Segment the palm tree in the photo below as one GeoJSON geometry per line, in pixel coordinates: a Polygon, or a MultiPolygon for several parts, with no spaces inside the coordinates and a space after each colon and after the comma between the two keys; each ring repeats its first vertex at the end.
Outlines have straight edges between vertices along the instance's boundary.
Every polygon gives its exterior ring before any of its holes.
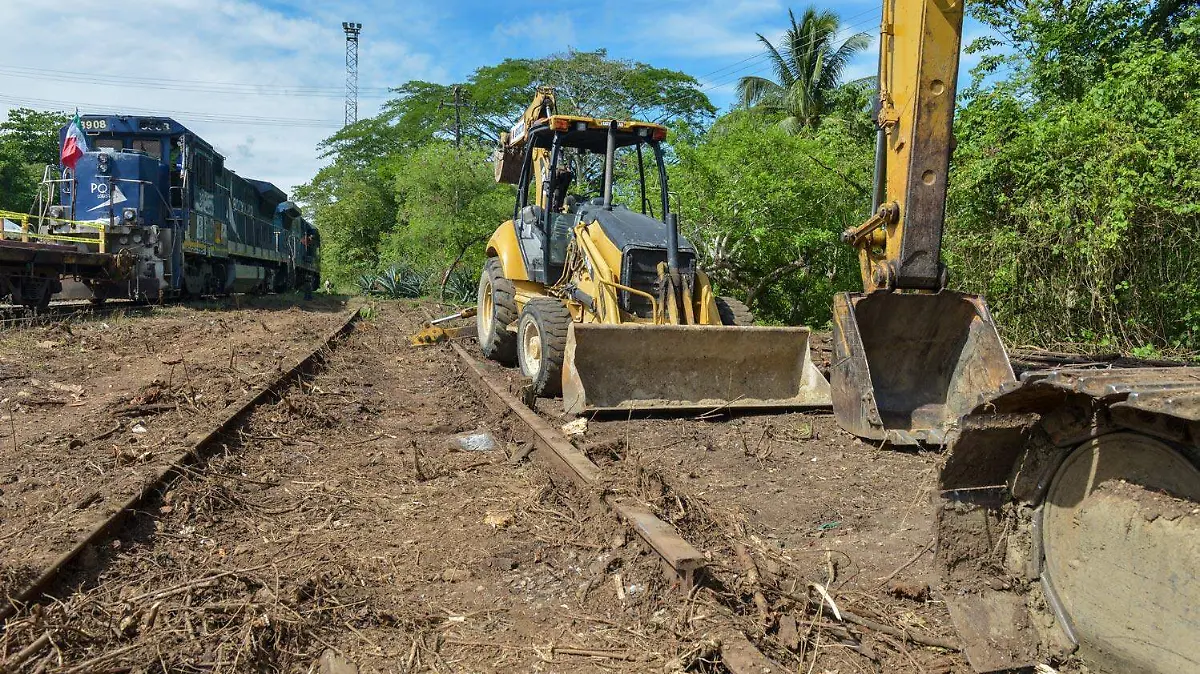
{"type": "MultiPolygon", "coordinates": [[[[790,26],[779,49],[760,33],[756,36],[766,48],[778,81],[758,76],[741,77],[736,89],[742,105],[785,114],[780,125],[794,134],[803,128],[816,126],[824,113],[828,94],[842,85],[841,77],[850,60],[870,45],[870,36],[862,31],[836,44],[840,22],[838,16],[829,11],[821,11],[809,6],[798,24],[793,12],[789,9],[790,26]]],[[[846,86],[861,86],[874,78],[864,78],[846,86]]]]}

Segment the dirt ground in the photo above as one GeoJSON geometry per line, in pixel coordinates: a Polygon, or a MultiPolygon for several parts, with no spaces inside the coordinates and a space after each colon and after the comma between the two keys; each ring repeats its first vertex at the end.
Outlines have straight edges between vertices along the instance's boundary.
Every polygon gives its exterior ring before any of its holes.
{"type": "Polygon", "coordinates": [[[173,443],[297,356],[344,314],[343,302],[327,298],[297,309],[286,297],[247,300],[240,310],[233,302],[184,305],[81,320],[66,320],[33,328],[4,330],[0,336],[0,533],[5,552],[0,562],[0,591],[5,597],[61,553],[81,534],[118,508],[161,468],[173,443]]]}
{"type": "MultiPolygon", "coordinates": [[[[934,558],[933,499],[941,453],[871,445],[840,429],[829,410],[763,415],[717,411],[685,416],[589,419],[586,433],[572,440],[596,463],[627,483],[639,483],[638,494],[689,540],[724,564],[743,574],[733,549],[739,542],[754,553],[761,570],[779,590],[804,595],[811,582],[822,585],[840,606],[891,626],[955,641],[948,611],[931,590],[938,577],[934,558]]],[[[912,647],[886,635],[870,634],[817,646],[830,650],[818,657],[815,671],[970,672],[964,659],[943,649],[912,647]],[[875,658],[866,657],[850,642],[858,640],[875,658]]],[[[766,624],[741,619],[738,626],[781,665],[806,672],[813,663],[813,617],[797,609],[792,615],[786,596],[770,608],[785,617],[766,624]]],[[[558,426],[569,422],[558,399],[538,401],[538,413],[558,426]]],[[[515,390],[521,384],[519,373],[488,363],[488,370],[515,390]]],[[[828,335],[814,337],[814,360],[819,362],[830,354],[828,335]]],[[[733,610],[753,603],[749,596],[725,603],[733,610]]]]}
{"type": "MultiPolygon", "coordinates": [[[[45,645],[21,662],[17,671],[313,671],[343,657],[364,672],[721,672],[710,641],[738,629],[790,672],[966,672],[957,654],[836,622],[812,603],[816,583],[838,606],[889,626],[954,639],[945,609],[927,589],[932,576],[930,489],[934,488],[938,455],[880,450],[843,434],[828,414],[684,417],[594,421],[576,441],[605,471],[604,491],[647,503],[709,557],[710,576],[689,593],[664,573],[658,558],[606,511],[600,493],[580,493],[529,460],[514,462],[513,420],[489,411],[457,356],[445,346],[410,349],[405,340],[425,316],[411,304],[376,304],[319,373],[255,410],[214,455],[188,473],[59,586],[54,600],[23,611],[5,624],[0,646],[6,663],[43,637],[45,645]],[[496,445],[480,452],[462,447],[461,436],[487,432],[496,445]],[[763,586],[772,620],[759,619],[754,589],[763,586]],[[754,560],[760,585],[749,583],[738,549],[754,560]]],[[[116,497],[113,491],[149,472],[156,449],[217,411],[282,362],[306,350],[342,316],[342,303],[326,300],[304,307],[174,308],[150,316],[8,332],[0,343],[0,388],[19,441],[0,444],[0,538],[6,588],[18,583],[116,497]]],[[[555,401],[541,401],[539,412],[562,425],[555,401]]]]}

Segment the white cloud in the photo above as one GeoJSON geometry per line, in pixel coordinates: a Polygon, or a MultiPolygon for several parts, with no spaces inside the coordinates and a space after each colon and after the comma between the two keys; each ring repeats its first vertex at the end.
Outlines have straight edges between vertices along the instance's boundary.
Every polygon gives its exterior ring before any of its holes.
{"type": "Polygon", "coordinates": [[[493,32],[494,37],[505,43],[527,43],[533,35],[541,45],[552,49],[563,48],[577,44],[577,37],[574,22],[567,13],[539,14],[529,16],[522,14],[497,24],[493,32]]]}
{"type": "Polygon", "coordinates": [[[753,28],[767,20],[778,25],[786,20],[786,8],[776,0],[743,0],[736,2],[689,3],[675,11],[663,12],[646,25],[645,39],[654,39],[660,48],[667,53],[686,53],[711,57],[748,56],[762,51],[755,32],[763,32],[770,36],[773,31],[753,28]]]}
{"type": "MultiPolygon", "coordinates": [[[[249,0],[125,0],[118,11],[110,4],[72,1],[4,0],[0,2],[0,24],[8,27],[0,56],[0,112],[30,102],[29,107],[71,109],[78,106],[81,112],[168,112],[226,155],[228,167],[246,177],[268,180],[287,190],[311,178],[320,164],[315,145],[340,127],[343,118],[344,38],[340,21],[325,2],[315,6],[315,12],[268,8],[249,0]],[[240,83],[235,88],[211,83],[240,83]]],[[[446,75],[431,56],[414,51],[402,38],[408,33],[394,25],[376,30],[367,23],[361,45],[359,116],[374,114],[384,95],[383,88],[412,78],[439,79],[446,75]]],[[[333,3],[342,18],[370,18],[375,11],[366,0],[356,3],[333,3]]]]}

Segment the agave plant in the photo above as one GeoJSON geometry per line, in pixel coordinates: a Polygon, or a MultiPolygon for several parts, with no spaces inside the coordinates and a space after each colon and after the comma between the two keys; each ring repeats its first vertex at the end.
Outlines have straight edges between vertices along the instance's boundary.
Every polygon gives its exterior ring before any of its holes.
{"type": "Polygon", "coordinates": [[[446,280],[444,300],[457,304],[469,304],[475,302],[478,284],[478,280],[476,275],[464,269],[455,269],[446,280]]]}
{"type": "Polygon", "coordinates": [[[376,275],[365,275],[359,278],[359,286],[364,294],[390,299],[417,298],[422,296],[427,276],[424,272],[405,265],[394,265],[376,275]]]}

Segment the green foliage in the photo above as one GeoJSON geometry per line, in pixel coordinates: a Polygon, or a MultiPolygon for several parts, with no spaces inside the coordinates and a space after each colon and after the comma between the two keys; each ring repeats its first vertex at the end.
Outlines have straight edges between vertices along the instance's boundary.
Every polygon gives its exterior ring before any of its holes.
{"type": "Polygon", "coordinates": [[[830,319],[831,296],[835,291],[855,288],[859,272],[853,250],[838,240],[844,228],[861,223],[869,209],[871,150],[869,139],[849,135],[845,125],[831,118],[815,129],[792,135],[755,112],[737,112],[724,117],[704,136],[685,137],[677,145],[678,162],[669,175],[679,200],[682,227],[692,242],[701,249],[703,262],[723,293],[741,296],[762,319],[791,324],[825,325],[830,319]]]}
{"type": "Polygon", "coordinates": [[[1171,43],[1181,36],[1178,29],[1187,18],[1196,14],[1196,5],[1179,0],[1020,0],[980,0],[969,4],[974,17],[997,31],[999,37],[984,38],[970,47],[974,51],[986,51],[996,47],[1008,47],[984,56],[979,74],[988,74],[1008,69],[1008,84],[1021,87],[1038,100],[1075,100],[1083,97],[1088,87],[1107,78],[1111,67],[1125,59],[1128,48],[1147,39],[1161,39],[1171,43]]]}
{"type": "Polygon", "coordinates": [[[708,122],[717,111],[694,78],[684,73],[629,60],[611,59],[603,49],[593,52],[572,51],[537,59],[507,59],[497,65],[480,67],[459,88],[460,109],[456,118],[454,86],[413,80],[394,89],[396,96],[385,104],[380,115],[363,120],[334,134],[321,145],[325,155],[359,165],[437,140],[452,140],[458,123],[461,138],[483,146],[494,146],[530,103],[538,86],[554,86],[561,113],[626,118],[638,115],[656,120],[681,120],[696,126],[708,122]]]}
{"type": "Polygon", "coordinates": [[[479,281],[478,268],[468,270],[460,267],[455,269],[448,277],[443,297],[444,301],[456,304],[475,304],[479,281]]]}
{"type": "Polygon", "coordinates": [[[409,265],[397,264],[389,267],[378,275],[368,274],[361,275],[358,280],[359,289],[362,294],[388,299],[408,299],[419,298],[425,294],[430,275],[409,265]]]}
{"type": "Polygon", "coordinates": [[[449,270],[464,262],[471,268],[478,269],[482,264],[483,244],[499,224],[510,217],[515,197],[512,187],[495,183],[487,151],[476,147],[456,148],[449,144],[434,142],[397,158],[394,187],[397,215],[396,226],[382,237],[380,258],[383,263],[402,262],[426,269],[449,270]]]}
{"type": "Polygon", "coordinates": [[[303,202],[320,229],[322,245],[322,275],[338,284],[353,284],[361,274],[372,273],[379,267],[382,237],[394,228],[396,220],[396,208],[392,183],[392,168],[385,162],[377,162],[362,168],[338,161],[321,170],[311,183],[294,189],[294,199],[303,202]]]}
{"type": "MultiPolygon", "coordinates": [[[[821,11],[809,6],[798,23],[793,12],[789,10],[790,25],[786,31],[781,45],[777,47],[760,33],[757,37],[769,54],[776,80],[755,76],[741,77],[737,86],[739,100],[744,108],[757,107],[782,117],[780,124],[792,133],[797,133],[801,128],[815,128],[827,110],[836,90],[842,87],[841,75],[854,56],[870,46],[870,38],[864,31],[837,42],[840,24],[838,16],[830,11],[821,11]]],[[[858,81],[845,86],[862,91],[867,81],[858,81]]]]}
{"type": "Polygon", "coordinates": [[[1200,139],[1194,131],[1200,119],[1200,40],[1200,19],[1193,17],[1175,23],[1168,36],[1157,30],[1140,32],[1156,8],[1114,0],[1089,2],[1087,15],[1068,15],[1060,27],[1045,25],[1042,17],[1016,16],[1011,31],[1027,42],[1024,51],[1043,60],[1022,65],[1012,77],[986,86],[977,84],[957,119],[958,148],[955,157],[947,237],[948,259],[966,289],[986,294],[1009,341],[1038,344],[1101,342],[1127,349],[1200,349],[1200,268],[1200,139]],[[1093,56],[1104,62],[1104,69],[1067,70],[1093,56]],[[1094,33],[1096,16],[1105,25],[1118,24],[1107,38],[1094,33]],[[1050,87],[1052,78],[1062,78],[1063,88],[1050,87]]]}
{"type": "Polygon", "coordinates": [[[23,108],[9,110],[7,120],[0,123],[0,210],[28,212],[32,206],[45,166],[59,164],[59,129],[70,120],[66,114],[55,112],[41,112],[23,108]]]}

